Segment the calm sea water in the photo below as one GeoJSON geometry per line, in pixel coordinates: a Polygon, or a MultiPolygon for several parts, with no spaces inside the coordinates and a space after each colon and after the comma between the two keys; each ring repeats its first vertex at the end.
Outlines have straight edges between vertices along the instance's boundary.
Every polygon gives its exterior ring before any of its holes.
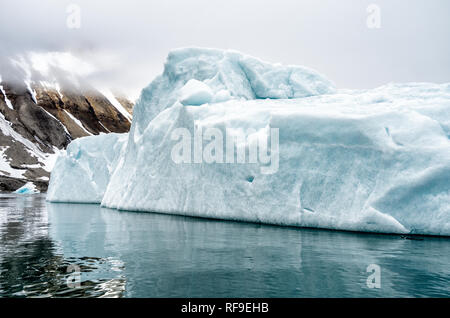
{"type": "Polygon", "coordinates": [[[47,204],[43,195],[0,195],[0,296],[7,297],[268,297],[450,297],[450,238],[390,236],[307,229],[298,229],[243,223],[208,220],[148,213],[119,212],[94,205],[47,204]],[[369,289],[367,285],[368,272],[367,268],[371,263],[380,267],[380,288],[369,289]]]}

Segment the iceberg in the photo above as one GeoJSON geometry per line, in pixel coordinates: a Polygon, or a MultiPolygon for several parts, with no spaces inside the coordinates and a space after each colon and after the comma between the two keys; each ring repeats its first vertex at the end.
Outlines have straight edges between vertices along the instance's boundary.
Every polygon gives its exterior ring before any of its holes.
{"type": "Polygon", "coordinates": [[[181,88],[181,97],[180,102],[184,105],[200,105],[211,102],[213,96],[212,91],[208,85],[203,82],[191,79],[181,88]]]}
{"type": "Polygon", "coordinates": [[[34,194],[39,193],[39,190],[35,188],[37,187],[31,182],[28,182],[20,188],[15,191],[14,192],[14,193],[19,194],[34,194]]]}
{"type": "Polygon", "coordinates": [[[163,74],[143,90],[135,109],[131,130],[117,142],[105,142],[106,136],[82,138],[70,145],[66,156],[59,159],[52,173],[47,200],[63,202],[96,202],[110,208],[282,225],[355,231],[450,236],[450,84],[415,83],[386,85],[372,90],[339,90],[321,74],[303,67],[270,64],[237,52],[195,48],[174,50],[169,54],[163,74]],[[82,148],[87,157],[75,155],[82,148]],[[109,168],[101,170],[103,164],[109,168]]]}
{"type": "Polygon", "coordinates": [[[140,98],[134,108],[134,129],[145,129],[150,121],[163,110],[172,106],[175,102],[180,100],[181,95],[189,81],[194,80],[197,85],[187,86],[199,86],[197,82],[202,82],[203,90],[210,90],[214,98],[221,101],[225,98],[243,100],[266,99],[282,99],[297,98],[335,92],[334,84],[316,71],[302,66],[286,66],[268,63],[236,51],[199,48],[181,48],[170,52],[166,61],[163,74],[154,79],[142,92],[140,98]]]}
{"type": "Polygon", "coordinates": [[[102,199],[112,173],[123,154],[123,149],[127,139],[127,134],[110,133],[96,136],[90,136],[76,139],[69,144],[65,153],[59,156],[52,171],[46,199],[53,202],[80,203],[100,203],[102,199]]]}

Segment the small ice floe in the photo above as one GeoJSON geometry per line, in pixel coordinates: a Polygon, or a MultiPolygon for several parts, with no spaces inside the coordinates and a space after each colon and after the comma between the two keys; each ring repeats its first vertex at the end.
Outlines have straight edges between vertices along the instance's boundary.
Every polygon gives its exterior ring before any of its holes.
{"type": "Polygon", "coordinates": [[[32,182],[27,182],[25,185],[15,191],[14,193],[19,194],[31,194],[40,193],[40,192],[32,182]]]}

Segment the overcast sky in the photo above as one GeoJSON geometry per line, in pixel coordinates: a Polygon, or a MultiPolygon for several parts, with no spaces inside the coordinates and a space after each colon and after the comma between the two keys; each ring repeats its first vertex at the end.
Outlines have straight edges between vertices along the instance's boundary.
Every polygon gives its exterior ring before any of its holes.
{"type": "Polygon", "coordinates": [[[121,87],[135,95],[162,71],[164,60],[169,50],[179,47],[198,46],[235,49],[271,62],[303,65],[316,69],[333,81],[341,88],[371,88],[390,82],[426,81],[433,82],[450,82],[450,0],[339,0],[311,0],[307,1],[291,0],[159,0],[71,0],[0,0],[0,58],[4,60],[8,57],[33,51],[41,52],[52,51],[63,52],[70,51],[88,64],[93,65],[95,70],[90,76],[113,87],[121,87]],[[67,28],[68,4],[77,4],[81,10],[80,29],[67,28]],[[372,2],[380,8],[380,28],[367,28],[368,15],[367,8],[372,2]]]}

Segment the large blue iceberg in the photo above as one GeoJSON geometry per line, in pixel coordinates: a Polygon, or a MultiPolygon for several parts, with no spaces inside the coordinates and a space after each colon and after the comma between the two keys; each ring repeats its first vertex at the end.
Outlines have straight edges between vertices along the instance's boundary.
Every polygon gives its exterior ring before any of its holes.
{"type": "Polygon", "coordinates": [[[134,111],[133,123],[129,134],[81,138],[70,145],[67,154],[59,158],[52,173],[47,199],[54,202],[97,202],[107,207],[125,210],[144,211],[283,225],[371,232],[450,235],[450,84],[413,83],[405,84],[389,84],[372,90],[338,90],[327,78],[305,67],[273,65],[237,52],[195,48],[174,50],[170,53],[163,73],[144,89],[134,111]]]}

